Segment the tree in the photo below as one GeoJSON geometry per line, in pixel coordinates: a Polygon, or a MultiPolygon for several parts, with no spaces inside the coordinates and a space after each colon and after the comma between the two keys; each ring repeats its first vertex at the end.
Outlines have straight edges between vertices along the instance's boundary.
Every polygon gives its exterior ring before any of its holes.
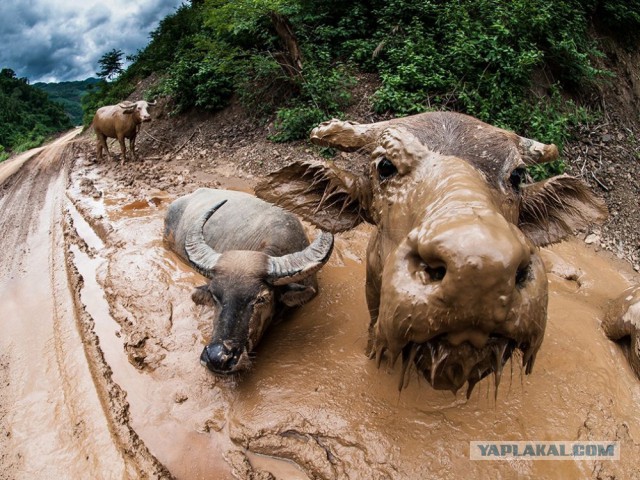
{"type": "Polygon", "coordinates": [[[1,78],[5,78],[14,79],[15,77],[15,72],[11,69],[7,68],[3,68],[0,72],[0,76],[1,78]]]}
{"type": "Polygon", "coordinates": [[[117,76],[123,72],[122,63],[123,51],[118,49],[112,49],[101,57],[98,63],[101,70],[96,73],[99,77],[109,80],[117,76]]]}

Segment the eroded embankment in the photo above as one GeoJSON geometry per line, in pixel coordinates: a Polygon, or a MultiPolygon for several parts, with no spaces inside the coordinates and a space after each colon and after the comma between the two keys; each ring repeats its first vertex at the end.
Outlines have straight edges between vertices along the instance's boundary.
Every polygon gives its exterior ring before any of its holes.
{"type": "MultiPolygon", "coordinates": [[[[640,396],[640,388],[618,347],[604,337],[599,326],[607,302],[632,281],[633,272],[627,265],[592,251],[576,240],[543,251],[550,282],[550,315],[545,340],[532,376],[524,376],[517,358],[507,370],[495,401],[492,380],[484,380],[469,399],[432,389],[414,373],[408,388],[398,394],[398,372],[378,370],[364,355],[368,317],[365,306],[363,257],[370,228],[365,226],[338,236],[334,256],[319,275],[321,294],[285,321],[273,327],[258,349],[253,370],[239,379],[217,379],[198,364],[198,356],[211,331],[210,311],[191,303],[190,290],[205,281],[164,248],[161,239],[163,213],[172,196],[152,188],[122,187],[106,167],[78,162],[69,194],[79,211],[106,244],[99,255],[103,262],[94,269],[114,328],[101,343],[115,380],[127,393],[131,425],[151,451],[178,478],[250,478],[272,474],[279,478],[459,478],[472,477],[513,478],[516,474],[533,478],[628,477],[636,473],[640,422],[634,412],[640,396]],[[621,461],[505,462],[475,462],[469,460],[469,440],[556,440],[621,441],[621,461]]],[[[238,188],[250,188],[234,177],[219,177],[215,181],[238,188]]],[[[149,167],[149,162],[133,165],[134,172],[149,167]]]]}

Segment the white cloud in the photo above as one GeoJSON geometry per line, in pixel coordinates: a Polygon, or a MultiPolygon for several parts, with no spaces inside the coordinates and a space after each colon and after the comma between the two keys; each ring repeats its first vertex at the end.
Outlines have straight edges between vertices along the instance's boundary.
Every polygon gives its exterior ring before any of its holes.
{"type": "Polygon", "coordinates": [[[0,0],[0,68],[12,68],[18,77],[27,77],[31,82],[46,81],[81,80],[94,75],[98,68],[98,59],[110,49],[119,49],[129,56],[148,44],[150,34],[162,19],[182,4],[184,0],[110,0],[106,2],[99,0],[0,0]]]}

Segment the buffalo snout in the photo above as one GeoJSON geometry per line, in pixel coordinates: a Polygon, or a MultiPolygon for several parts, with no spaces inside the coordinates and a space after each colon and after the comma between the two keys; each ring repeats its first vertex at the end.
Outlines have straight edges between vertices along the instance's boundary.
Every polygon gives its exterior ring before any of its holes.
{"type": "Polygon", "coordinates": [[[208,368],[211,372],[224,375],[234,373],[237,369],[242,355],[243,349],[236,345],[230,342],[225,341],[218,343],[211,343],[204,348],[200,358],[202,364],[208,368]]]}
{"type": "MultiPolygon", "coordinates": [[[[473,311],[484,310],[486,321],[490,323],[499,323],[504,322],[518,292],[527,285],[530,274],[531,255],[534,248],[517,229],[511,227],[502,216],[493,215],[474,219],[457,220],[453,226],[423,230],[415,235],[414,254],[418,260],[421,281],[433,287],[433,295],[450,308],[473,311]]],[[[494,325],[487,325],[486,329],[491,330],[494,325]]]]}

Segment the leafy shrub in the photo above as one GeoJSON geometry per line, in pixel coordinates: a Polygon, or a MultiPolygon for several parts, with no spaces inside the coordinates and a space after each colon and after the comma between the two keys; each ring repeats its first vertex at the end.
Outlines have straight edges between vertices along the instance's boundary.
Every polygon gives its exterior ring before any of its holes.
{"type": "Polygon", "coordinates": [[[205,53],[199,58],[193,56],[180,59],[169,69],[167,77],[164,81],[164,93],[173,97],[178,111],[182,111],[194,107],[199,107],[205,110],[215,110],[226,106],[233,92],[233,82],[237,68],[232,51],[217,54],[205,53]]]}
{"type": "Polygon", "coordinates": [[[355,84],[355,78],[344,65],[335,65],[332,69],[318,67],[322,60],[316,61],[319,63],[308,63],[303,73],[302,79],[299,85],[300,93],[291,106],[279,109],[275,125],[277,133],[270,137],[273,141],[280,142],[307,138],[310,130],[319,123],[333,117],[340,116],[343,108],[347,106],[351,100],[350,88],[355,84]]]}
{"type": "Polygon", "coordinates": [[[313,106],[299,106],[290,108],[283,108],[278,111],[275,125],[277,132],[269,138],[276,142],[283,142],[305,138],[307,138],[312,128],[319,123],[326,119],[326,114],[321,110],[313,106]]]}
{"type": "Polygon", "coordinates": [[[640,0],[600,0],[595,2],[594,11],[592,18],[597,22],[608,30],[608,32],[624,43],[631,47],[636,46],[640,36],[640,0]]]}
{"type": "Polygon", "coordinates": [[[265,116],[275,111],[278,106],[283,104],[290,98],[297,93],[297,87],[292,84],[277,62],[272,56],[263,54],[252,54],[243,61],[239,67],[239,74],[236,79],[236,89],[240,102],[246,107],[247,111],[256,116],[265,116]]]}

